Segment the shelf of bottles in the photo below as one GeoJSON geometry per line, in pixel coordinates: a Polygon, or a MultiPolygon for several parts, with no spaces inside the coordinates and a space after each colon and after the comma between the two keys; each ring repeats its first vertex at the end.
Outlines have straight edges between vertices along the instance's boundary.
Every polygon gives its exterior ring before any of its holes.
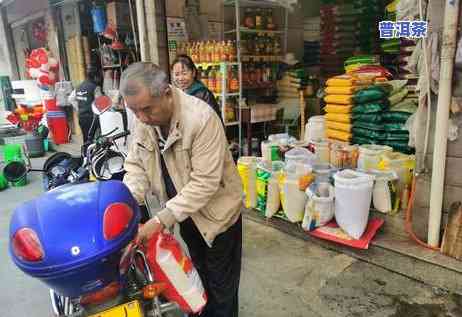
{"type": "Polygon", "coordinates": [[[181,54],[187,54],[191,57],[195,64],[198,72],[198,77],[202,82],[215,96],[221,105],[221,110],[223,121],[226,126],[234,126],[240,124],[239,108],[240,92],[239,65],[236,61],[237,59],[235,42],[231,41],[204,41],[202,42],[190,42],[180,44],[178,52],[181,54]]]}
{"type": "MultiPolygon", "coordinates": [[[[257,0],[224,0],[224,6],[233,8],[235,12],[234,27],[230,30],[225,30],[224,34],[227,39],[232,38],[236,40],[237,56],[237,60],[239,64],[239,73],[241,98],[260,100],[265,100],[264,102],[275,102],[277,99],[277,90],[276,85],[280,62],[285,54],[287,46],[288,20],[288,11],[284,6],[275,1],[257,0]],[[276,18],[281,13],[281,19],[276,18]]],[[[243,140],[242,138],[243,134],[241,128],[239,131],[239,142],[240,148],[242,151],[243,140]]],[[[251,132],[248,132],[246,137],[250,148],[251,132]]],[[[239,117],[242,118],[242,110],[245,105],[241,105],[239,117]]]]}

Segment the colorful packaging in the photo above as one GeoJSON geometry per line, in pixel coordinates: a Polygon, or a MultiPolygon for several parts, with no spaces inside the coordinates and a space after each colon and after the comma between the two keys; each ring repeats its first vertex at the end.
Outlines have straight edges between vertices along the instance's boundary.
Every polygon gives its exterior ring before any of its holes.
{"type": "Polygon", "coordinates": [[[348,75],[344,74],[346,75],[343,75],[335,76],[327,80],[326,84],[327,86],[342,87],[348,87],[362,85],[368,85],[372,84],[372,80],[369,78],[360,78],[348,75]]]}
{"type": "Polygon", "coordinates": [[[347,132],[336,130],[331,129],[327,129],[327,130],[326,134],[328,138],[343,141],[348,142],[351,140],[352,136],[352,134],[347,132]]]}
{"type": "Polygon", "coordinates": [[[326,127],[329,129],[338,130],[350,133],[352,129],[352,124],[350,123],[343,123],[331,121],[327,121],[326,123],[326,127]]]}
{"type": "Polygon", "coordinates": [[[192,262],[184,253],[181,246],[172,234],[162,232],[158,232],[148,242],[146,255],[148,263],[157,281],[166,284],[166,289],[162,294],[168,300],[177,303],[183,312],[188,313],[200,313],[207,303],[207,297],[199,275],[192,262]]]}
{"type": "Polygon", "coordinates": [[[352,105],[352,95],[328,95],[324,97],[324,101],[327,103],[338,104],[348,105],[352,105]]]}
{"type": "Polygon", "coordinates": [[[329,113],[328,113],[325,116],[326,120],[328,121],[332,121],[346,123],[351,123],[352,119],[350,114],[329,113]]]}
{"type": "Polygon", "coordinates": [[[240,157],[237,164],[237,168],[243,184],[244,204],[245,208],[255,208],[257,205],[256,179],[256,167],[257,157],[240,157]]]}
{"type": "Polygon", "coordinates": [[[337,95],[351,95],[353,94],[360,89],[364,88],[364,86],[351,86],[339,87],[333,86],[329,86],[325,88],[325,92],[326,94],[337,95]]]}
{"type": "Polygon", "coordinates": [[[365,89],[358,91],[353,97],[354,104],[355,103],[362,103],[375,102],[382,99],[386,97],[386,93],[382,87],[378,86],[372,86],[365,89]]]}
{"type": "Polygon", "coordinates": [[[347,114],[351,113],[353,106],[351,105],[343,105],[327,104],[324,109],[327,113],[332,113],[347,114]]]}

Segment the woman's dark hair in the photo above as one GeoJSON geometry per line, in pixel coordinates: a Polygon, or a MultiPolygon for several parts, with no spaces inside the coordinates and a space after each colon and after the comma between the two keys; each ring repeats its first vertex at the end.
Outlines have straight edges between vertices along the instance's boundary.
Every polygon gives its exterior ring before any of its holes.
{"type": "Polygon", "coordinates": [[[193,61],[188,55],[180,54],[179,56],[178,54],[172,63],[171,66],[172,70],[174,66],[175,65],[179,63],[194,73],[194,79],[198,80],[197,79],[198,77],[198,72],[196,67],[193,61]]]}

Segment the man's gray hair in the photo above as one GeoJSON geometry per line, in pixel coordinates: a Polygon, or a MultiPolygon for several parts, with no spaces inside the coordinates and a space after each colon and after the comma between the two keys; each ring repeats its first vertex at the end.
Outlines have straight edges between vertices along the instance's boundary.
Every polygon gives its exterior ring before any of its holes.
{"type": "Polygon", "coordinates": [[[168,76],[159,66],[149,62],[138,62],[130,65],[124,70],[121,76],[120,87],[120,91],[123,96],[132,96],[138,93],[139,89],[135,82],[141,84],[150,89],[151,96],[161,96],[169,85],[168,76]]]}

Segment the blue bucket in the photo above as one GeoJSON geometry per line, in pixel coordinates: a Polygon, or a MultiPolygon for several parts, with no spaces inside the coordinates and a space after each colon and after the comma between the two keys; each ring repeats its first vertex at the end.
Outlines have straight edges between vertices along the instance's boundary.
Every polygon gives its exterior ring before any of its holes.
{"type": "Polygon", "coordinates": [[[95,6],[91,11],[91,13],[93,24],[93,29],[95,33],[101,33],[105,31],[107,23],[107,19],[106,14],[104,7],[99,6],[95,6]]]}

